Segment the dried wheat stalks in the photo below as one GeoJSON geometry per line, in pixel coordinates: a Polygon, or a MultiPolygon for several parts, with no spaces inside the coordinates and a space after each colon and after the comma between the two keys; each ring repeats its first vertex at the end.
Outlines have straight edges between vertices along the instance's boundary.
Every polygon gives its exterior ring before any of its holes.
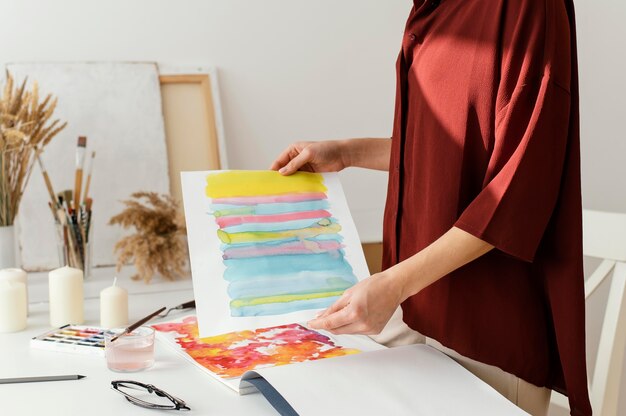
{"type": "Polygon", "coordinates": [[[44,100],[40,101],[37,83],[33,83],[31,91],[26,89],[26,79],[19,85],[15,84],[12,75],[6,72],[6,81],[0,102],[0,226],[12,225],[18,212],[20,202],[34,165],[37,155],[41,153],[46,145],[65,127],[67,123],[62,123],[57,119],[53,121],[51,119],[58,101],[50,95],[46,96],[44,100]]]}
{"type": "Polygon", "coordinates": [[[118,224],[125,229],[132,227],[136,228],[136,233],[126,237],[117,242],[114,249],[118,255],[117,268],[119,272],[123,265],[133,261],[138,273],[131,277],[135,280],[142,279],[148,284],[156,272],[169,280],[173,280],[185,274],[188,256],[185,238],[185,230],[178,209],[178,202],[169,195],[162,195],[152,192],[138,192],[131,195],[133,199],[124,201],[126,208],[119,214],[110,219],[109,225],[118,224]]]}

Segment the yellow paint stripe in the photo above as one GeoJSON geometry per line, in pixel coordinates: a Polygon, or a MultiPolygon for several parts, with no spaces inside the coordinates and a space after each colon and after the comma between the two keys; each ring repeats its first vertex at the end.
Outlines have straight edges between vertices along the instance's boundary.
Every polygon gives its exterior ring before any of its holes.
{"type": "Polygon", "coordinates": [[[299,172],[289,176],[284,176],[274,171],[236,171],[226,171],[208,175],[206,179],[206,195],[211,198],[223,198],[245,196],[277,195],[293,193],[303,193],[326,192],[327,188],[323,183],[323,176],[317,173],[299,172]]]}
{"type": "Polygon", "coordinates": [[[334,291],[330,292],[325,292],[305,294],[299,294],[279,295],[247,299],[236,299],[230,302],[231,307],[237,308],[249,306],[254,306],[272,303],[283,303],[302,300],[308,300],[315,299],[338,296],[342,295],[344,291],[334,291]]]}

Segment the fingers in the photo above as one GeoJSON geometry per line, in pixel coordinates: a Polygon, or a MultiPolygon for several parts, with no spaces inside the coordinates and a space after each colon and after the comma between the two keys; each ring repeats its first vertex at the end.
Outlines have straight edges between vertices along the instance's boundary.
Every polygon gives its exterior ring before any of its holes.
{"type": "Polygon", "coordinates": [[[348,309],[350,297],[345,293],[332,305],[313,319],[308,324],[314,328],[319,329],[330,329],[348,324],[348,318],[350,318],[348,309]]]}
{"type": "Polygon", "coordinates": [[[308,148],[304,148],[299,154],[289,161],[286,165],[279,169],[279,173],[283,175],[290,175],[296,172],[302,167],[311,161],[311,152],[308,148]]]}
{"type": "Polygon", "coordinates": [[[329,332],[336,335],[349,334],[353,334],[370,335],[365,329],[364,325],[359,322],[351,323],[334,329],[329,332]]]}
{"type": "Polygon", "coordinates": [[[309,326],[314,329],[323,329],[331,331],[337,328],[345,326],[350,324],[354,318],[353,314],[348,307],[344,307],[344,308],[325,317],[316,318],[308,323],[309,326]]]}
{"type": "Polygon", "coordinates": [[[285,149],[275,160],[270,167],[271,170],[278,170],[287,165],[294,155],[298,153],[294,146],[295,145],[291,145],[285,149]]]}
{"type": "Polygon", "coordinates": [[[323,318],[342,309],[348,305],[350,297],[349,296],[349,292],[345,291],[340,298],[336,301],[329,307],[325,310],[320,313],[316,318],[323,318]]]}

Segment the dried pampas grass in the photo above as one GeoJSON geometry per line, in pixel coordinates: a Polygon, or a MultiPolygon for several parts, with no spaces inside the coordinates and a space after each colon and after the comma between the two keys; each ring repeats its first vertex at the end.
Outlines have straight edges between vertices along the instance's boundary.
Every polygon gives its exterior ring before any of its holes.
{"type": "Polygon", "coordinates": [[[131,195],[132,199],[123,202],[127,207],[120,213],[109,220],[110,225],[119,224],[125,229],[134,227],[137,232],[117,242],[114,249],[118,255],[117,268],[119,272],[124,265],[130,262],[134,263],[138,273],[132,276],[133,280],[143,279],[146,283],[150,282],[156,272],[169,280],[174,280],[182,275],[186,274],[187,257],[187,249],[185,239],[185,228],[179,214],[178,203],[175,199],[168,195],[162,195],[152,192],[138,192],[131,195]]]}
{"type": "Polygon", "coordinates": [[[15,84],[12,75],[6,72],[6,81],[0,101],[0,226],[12,225],[18,212],[20,202],[37,156],[42,152],[44,148],[66,125],[58,120],[51,121],[56,106],[57,100],[50,95],[46,96],[44,100],[40,101],[38,86],[35,82],[30,90],[26,89],[26,79],[19,85],[15,84]]]}

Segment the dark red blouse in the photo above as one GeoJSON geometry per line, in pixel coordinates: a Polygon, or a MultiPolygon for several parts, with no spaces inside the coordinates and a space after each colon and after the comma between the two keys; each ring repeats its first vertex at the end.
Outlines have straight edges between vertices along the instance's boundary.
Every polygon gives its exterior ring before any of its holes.
{"type": "Polygon", "coordinates": [[[407,325],[467,357],[498,367],[536,385],[545,386],[569,395],[573,415],[591,415],[586,376],[579,150],[578,89],[573,0],[416,0],[409,17],[397,66],[398,83],[387,202],[384,224],[384,263],[386,268],[415,254],[455,225],[496,247],[491,252],[439,280],[402,304],[407,325]]]}

